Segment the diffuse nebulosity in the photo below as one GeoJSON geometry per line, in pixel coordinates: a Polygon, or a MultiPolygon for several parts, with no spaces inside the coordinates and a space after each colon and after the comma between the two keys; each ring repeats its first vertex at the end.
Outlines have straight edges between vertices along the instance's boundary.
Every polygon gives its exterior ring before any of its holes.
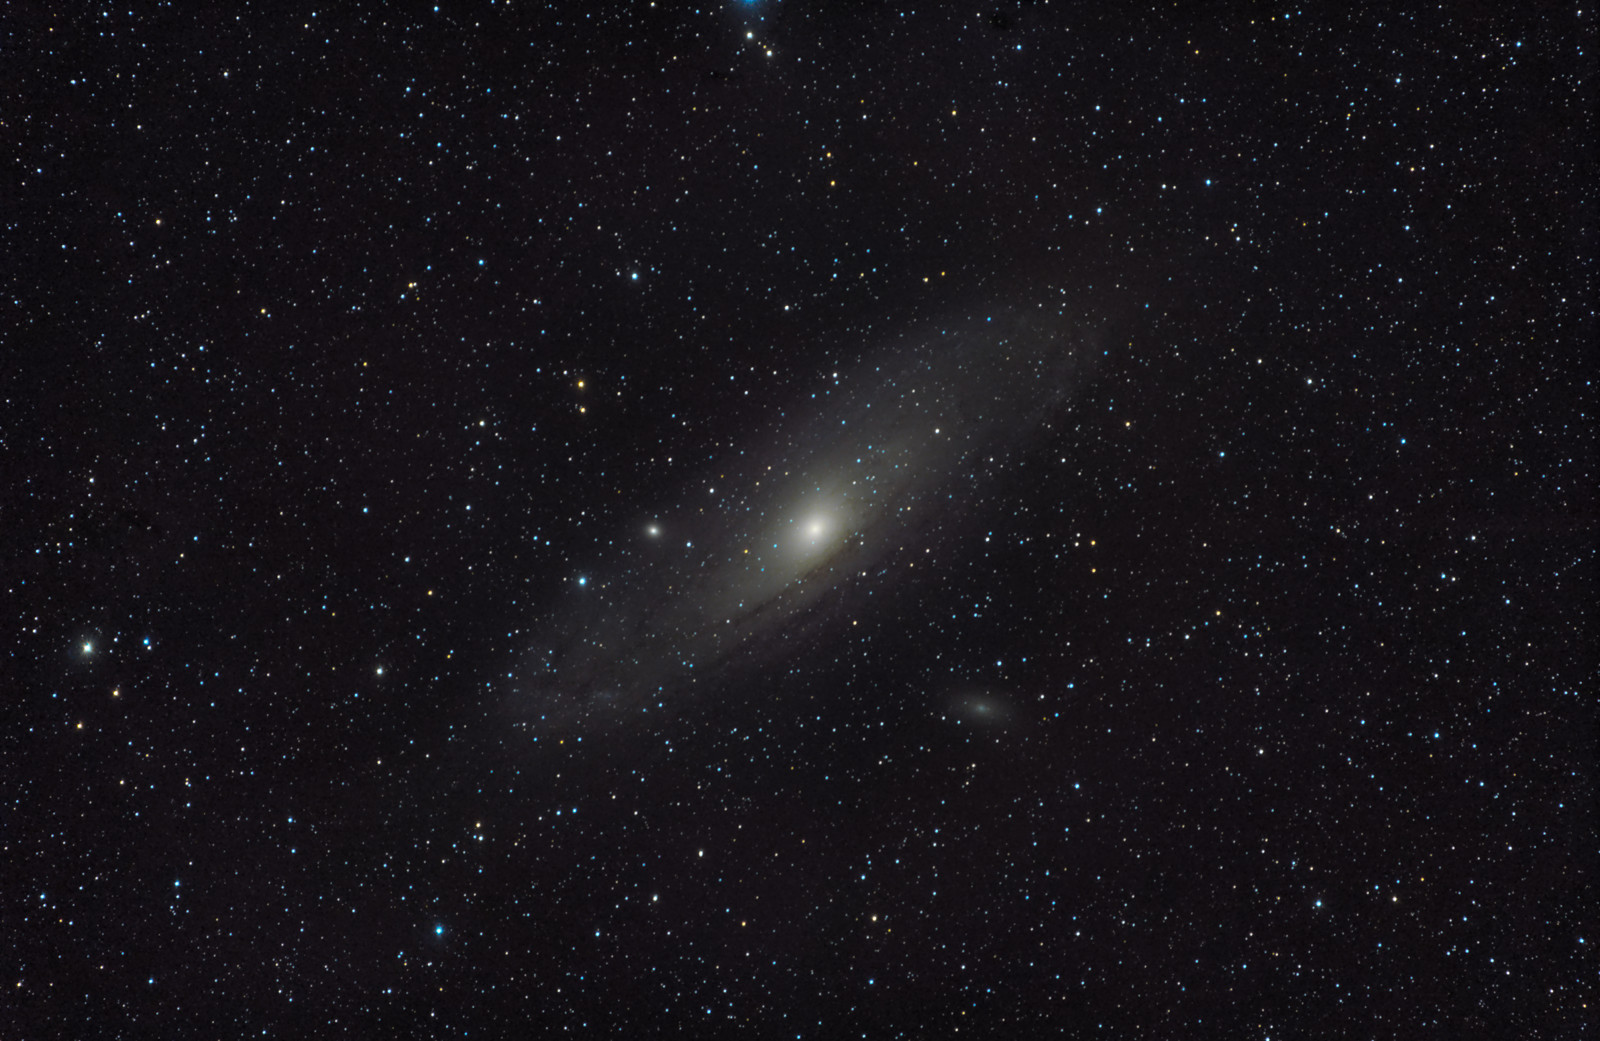
{"type": "Polygon", "coordinates": [[[913,548],[933,524],[952,524],[971,511],[972,489],[1036,439],[1067,405],[1101,348],[1098,328],[1055,309],[981,314],[904,335],[828,381],[828,389],[785,411],[775,430],[753,436],[738,455],[686,489],[679,502],[613,540],[625,548],[614,562],[598,561],[548,606],[510,675],[512,710],[535,729],[576,727],[674,707],[694,688],[713,685],[731,666],[758,664],[804,647],[809,623],[848,585],[888,583],[898,571],[885,566],[892,555],[913,548]]]}

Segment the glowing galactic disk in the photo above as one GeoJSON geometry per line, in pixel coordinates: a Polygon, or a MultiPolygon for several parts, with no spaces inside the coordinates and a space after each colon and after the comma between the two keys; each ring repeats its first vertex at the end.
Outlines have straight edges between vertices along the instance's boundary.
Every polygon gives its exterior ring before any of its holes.
{"type": "Polygon", "coordinates": [[[984,479],[1039,436],[1067,403],[1098,338],[1085,324],[1042,310],[972,318],[903,337],[847,370],[825,376],[822,388],[791,405],[776,428],[754,433],[670,504],[663,504],[618,534],[613,558],[579,561],[584,576],[549,604],[509,672],[511,709],[531,725],[558,728],[666,707],[734,664],[750,666],[803,649],[808,624],[832,593],[850,585],[889,583],[900,570],[883,566],[891,555],[914,551],[933,525],[947,525],[965,512],[984,479]]]}

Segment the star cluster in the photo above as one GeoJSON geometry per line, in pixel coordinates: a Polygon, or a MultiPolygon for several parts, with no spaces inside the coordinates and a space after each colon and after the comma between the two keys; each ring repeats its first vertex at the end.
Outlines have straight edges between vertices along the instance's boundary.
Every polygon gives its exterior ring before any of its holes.
{"type": "Polygon", "coordinates": [[[4,684],[0,1037],[1583,1037],[1595,1034],[1594,565],[1592,12],[1550,5],[1149,8],[1045,2],[968,7],[729,0],[725,3],[27,7],[10,22],[0,122],[7,143],[0,443],[4,684]]]}

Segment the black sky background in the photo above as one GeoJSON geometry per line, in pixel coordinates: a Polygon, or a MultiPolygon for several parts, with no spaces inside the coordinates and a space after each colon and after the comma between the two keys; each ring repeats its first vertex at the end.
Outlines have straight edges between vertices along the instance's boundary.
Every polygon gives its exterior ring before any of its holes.
{"type": "Polygon", "coordinates": [[[1564,5],[1166,10],[1046,3],[967,9],[767,0],[753,4],[455,5],[13,7],[4,23],[0,455],[0,582],[8,612],[0,757],[0,1025],[5,1036],[1584,1037],[1594,1021],[1593,200],[1591,14],[1564,5]],[[1102,351],[1053,419],[939,488],[944,506],[872,582],[844,582],[809,616],[651,715],[543,731],[515,677],[535,632],[583,574],[636,567],[640,525],[699,496],[723,459],[785,459],[774,418],[839,384],[872,387],[864,362],[915,329],[1032,309],[1092,328],[1102,351]]]}

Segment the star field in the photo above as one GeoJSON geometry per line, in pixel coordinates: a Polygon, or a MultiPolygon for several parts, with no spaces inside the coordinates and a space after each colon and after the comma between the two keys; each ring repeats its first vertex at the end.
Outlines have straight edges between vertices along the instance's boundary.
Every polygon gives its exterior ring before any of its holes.
{"type": "Polygon", "coordinates": [[[729,3],[30,9],[13,19],[1,118],[8,147],[0,576],[5,606],[0,1037],[1586,1037],[1595,1029],[1594,570],[1592,13],[1578,7],[1138,9],[1038,2],[973,9],[733,0],[729,3]]]}

